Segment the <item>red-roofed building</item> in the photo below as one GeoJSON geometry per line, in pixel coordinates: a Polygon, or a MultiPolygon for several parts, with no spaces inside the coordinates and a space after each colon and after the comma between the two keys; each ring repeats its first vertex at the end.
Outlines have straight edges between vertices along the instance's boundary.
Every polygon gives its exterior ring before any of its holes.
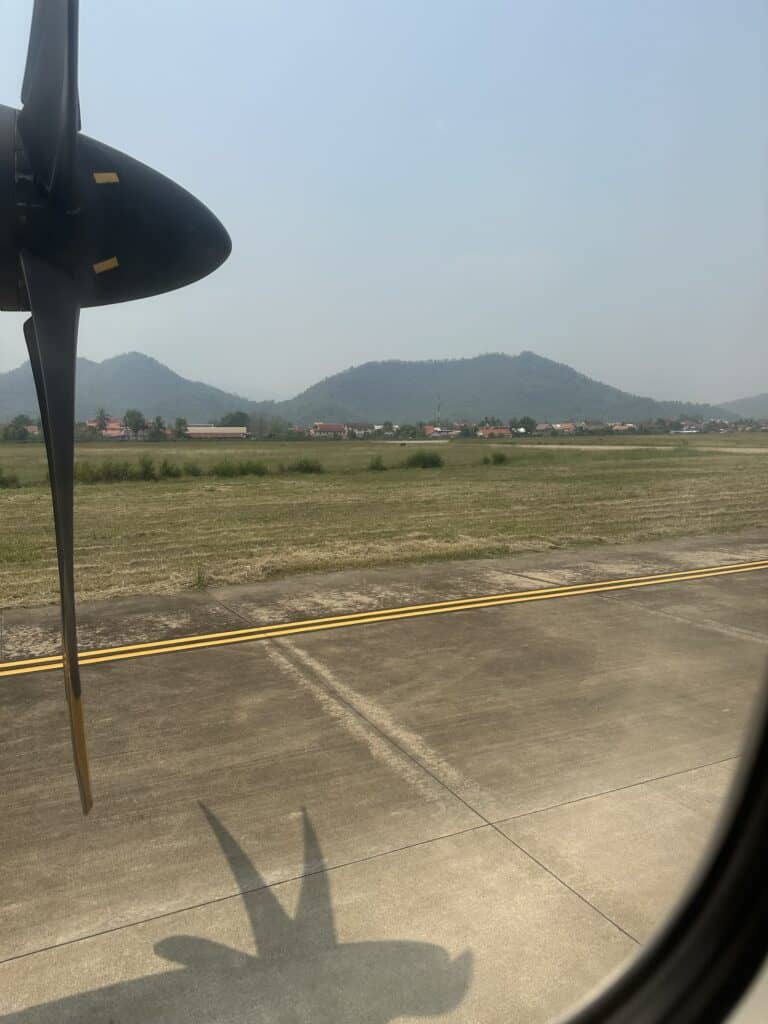
{"type": "Polygon", "coordinates": [[[346,425],[341,423],[335,423],[315,422],[309,432],[311,436],[315,437],[330,438],[346,438],[348,434],[348,430],[346,425]]]}
{"type": "MultiPolygon", "coordinates": [[[[102,437],[106,439],[123,440],[128,438],[128,432],[122,419],[112,417],[108,417],[104,429],[100,431],[102,437]]],[[[93,418],[86,421],[86,426],[95,430],[99,430],[97,418],[93,418]]]]}
{"type": "Polygon", "coordinates": [[[478,428],[477,432],[477,436],[485,438],[504,437],[510,437],[512,433],[511,429],[509,427],[499,426],[488,426],[484,427],[478,428]]]}

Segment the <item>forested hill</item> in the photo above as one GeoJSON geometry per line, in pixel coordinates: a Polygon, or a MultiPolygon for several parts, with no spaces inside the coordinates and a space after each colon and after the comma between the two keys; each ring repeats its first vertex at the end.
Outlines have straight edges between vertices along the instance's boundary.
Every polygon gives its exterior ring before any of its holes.
{"type": "MultiPolygon", "coordinates": [[[[94,416],[101,406],[111,415],[120,416],[129,408],[138,408],[149,418],[159,415],[170,421],[180,415],[192,422],[209,422],[237,409],[251,410],[255,403],[206,384],[188,380],[149,356],[136,352],[130,352],[98,362],[79,357],[77,364],[77,387],[76,418],[81,421],[94,416]]],[[[29,362],[0,376],[0,423],[22,413],[38,418],[38,410],[31,370],[29,362]]]]}
{"type": "Polygon", "coordinates": [[[768,418],[768,393],[763,393],[749,397],[723,403],[728,410],[737,416],[745,418],[763,419],[768,418]]]}
{"type": "MultiPolygon", "coordinates": [[[[580,420],[584,419],[638,421],[664,417],[727,417],[724,408],[680,402],[660,402],[632,395],[591,379],[567,366],[526,351],[518,355],[492,354],[454,360],[369,362],[328,377],[292,399],[279,402],[258,402],[186,379],[151,357],[134,351],[99,362],[79,358],[76,414],[79,421],[93,416],[100,407],[117,417],[129,408],[139,408],[148,419],[159,415],[170,421],[181,415],[191,422],[210,422],[236,410],[278,417],[303,426],[316,421],[415,423],[432,419],[439,413],[443,420],[478,420],[490,415],[505,419],[527,415],[539,420],[580,420]]],[[[0,376],[0,423],[22,412],[37,418],[37,406],[29,363],[0,376]]]]}
{"type": "Polygon", "coordinates": [[[681,402],[659,402],[649,398],[636,396],[594,380],[564,365],[525,351],[519,355],[489,354],[463,359],[413,362],[405,361],[368,362],[329,377],[290,400],[272,405],[274,413],[302,425],[318,420],[417,422],[435,417],[439,406],[443,420],[477,420],[485,416],[510,417],[528,415],[540,420],[646,420],[658,417],[714,417],[726,415],[721,407],[681,402]]]}

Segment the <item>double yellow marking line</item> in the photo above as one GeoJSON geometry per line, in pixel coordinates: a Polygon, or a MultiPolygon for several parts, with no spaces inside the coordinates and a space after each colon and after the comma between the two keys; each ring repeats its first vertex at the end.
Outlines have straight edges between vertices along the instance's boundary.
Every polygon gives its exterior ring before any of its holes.
{"type": "MultiPolygon", "coordinates": [[[[638,577],[592,582],[483,596],[320,618],[142,643],[82,652],[79,664],[86,666],[141,657],[195,650],[347,627],[477,609],[617,591],[768,570],[768,559],[759,561],[732,564],[638,577]]],[[[0,678],[61,669],[62,658],[57,655],[0,663],[0,678]]]]}

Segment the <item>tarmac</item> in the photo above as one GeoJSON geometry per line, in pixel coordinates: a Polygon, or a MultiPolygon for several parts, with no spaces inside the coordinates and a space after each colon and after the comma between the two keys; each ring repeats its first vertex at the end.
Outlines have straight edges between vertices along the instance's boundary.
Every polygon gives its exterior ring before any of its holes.
{"type": "MultiPolygon", "coordinates": [[[[0,821],[0,1020],[7,1024],[182,1024],[384,1024],[391,1021],[545,1022],[569,1009],[637,953],[678,899],[712,837],[734,772],[768,653],[767,571],[386,622],[83,667],[95,808],[83,819],[76,794],[60,672],[40,672],[0,679],[0,821]]],[[[81,606],[83,650],[422,603],[766,559],[768,530],[731,535],[303,577],[178,596],[134,598],[81,606]]],[[[57,653],[58,612],[50,608],[6,611],[0,620],[0,662],[57,653]]]]}

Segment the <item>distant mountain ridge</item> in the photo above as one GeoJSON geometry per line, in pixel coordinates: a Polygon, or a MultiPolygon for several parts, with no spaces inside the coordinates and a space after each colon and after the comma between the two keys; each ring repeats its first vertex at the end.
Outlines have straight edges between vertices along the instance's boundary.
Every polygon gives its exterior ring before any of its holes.
{"type": "Polygon", "coordinates": [[[476,420],[488,415],[504,419],[527,414],[539,420],[646,420],[658,417],[725,417],[725,409],[711,405],[669,401],[662,402],[630,394],[592,379],[567,366],[526,351],[515,356],[493,353],[462,359],[409,362],[399,361],[369,362],[334,375],[310,387],[296,398],[273,405],[274,413],[301,424],[321,420],[417,422],[435,417],[438,410],[445,420],[476,420]]]}
{"type": "MultiPolygon", "coordinates": [[[[206,384],[188,380],[153,358],[138,352],[130,352],[97,362],[82,358],[77,359],[76,418],[81,421],[94,416],[99,407],[105,408],[110,415],[120,416],[129,408],[139,408],[149,419],[161,414],[167,421],[183,415],[191,422],[208,422],[236,409],[250,410],[256,403],[206,384]]],[[[37,418],[38,408],[29,362],[0,376],[0,423],[22,413],[37,418]]]]}
{"type": "Polygon", "coordinates": [[[768,393],[763,393],[757,395],[723,403],[728,410],[743,418],[763,419],[768,418],[768,393]]]}
{"type": "MultiPolygon", "coordinates": [[[[181,415],[191,422],[208,422],[236,410],[275,416],[303,426],[318,420],[353,422],[384,422],[412,423],[431,420],[439,413],[444,420],[478,420],[487,415],[503,418],[528,415],[540,420],[594,420],[641,421],[659,417],[728,418],[726,407],[655,399],[633,395],[592,379],[567,366],[526,351],[514,356],[498,353],[449,360],[368,362],[328,377],[287,401],[253,401],[200,382],[189,381],[153,358],[134,351],[99,362],[79,358],[76,415],[79,421],[94,416],[100,406],[117,417],[129,408],[138,408],[149,418],[160,415],[169,421],[181,415]]],[[[0,375],[0,423],[22,412],[37,417],[38,410],[29,363],[0,375]]]]}

